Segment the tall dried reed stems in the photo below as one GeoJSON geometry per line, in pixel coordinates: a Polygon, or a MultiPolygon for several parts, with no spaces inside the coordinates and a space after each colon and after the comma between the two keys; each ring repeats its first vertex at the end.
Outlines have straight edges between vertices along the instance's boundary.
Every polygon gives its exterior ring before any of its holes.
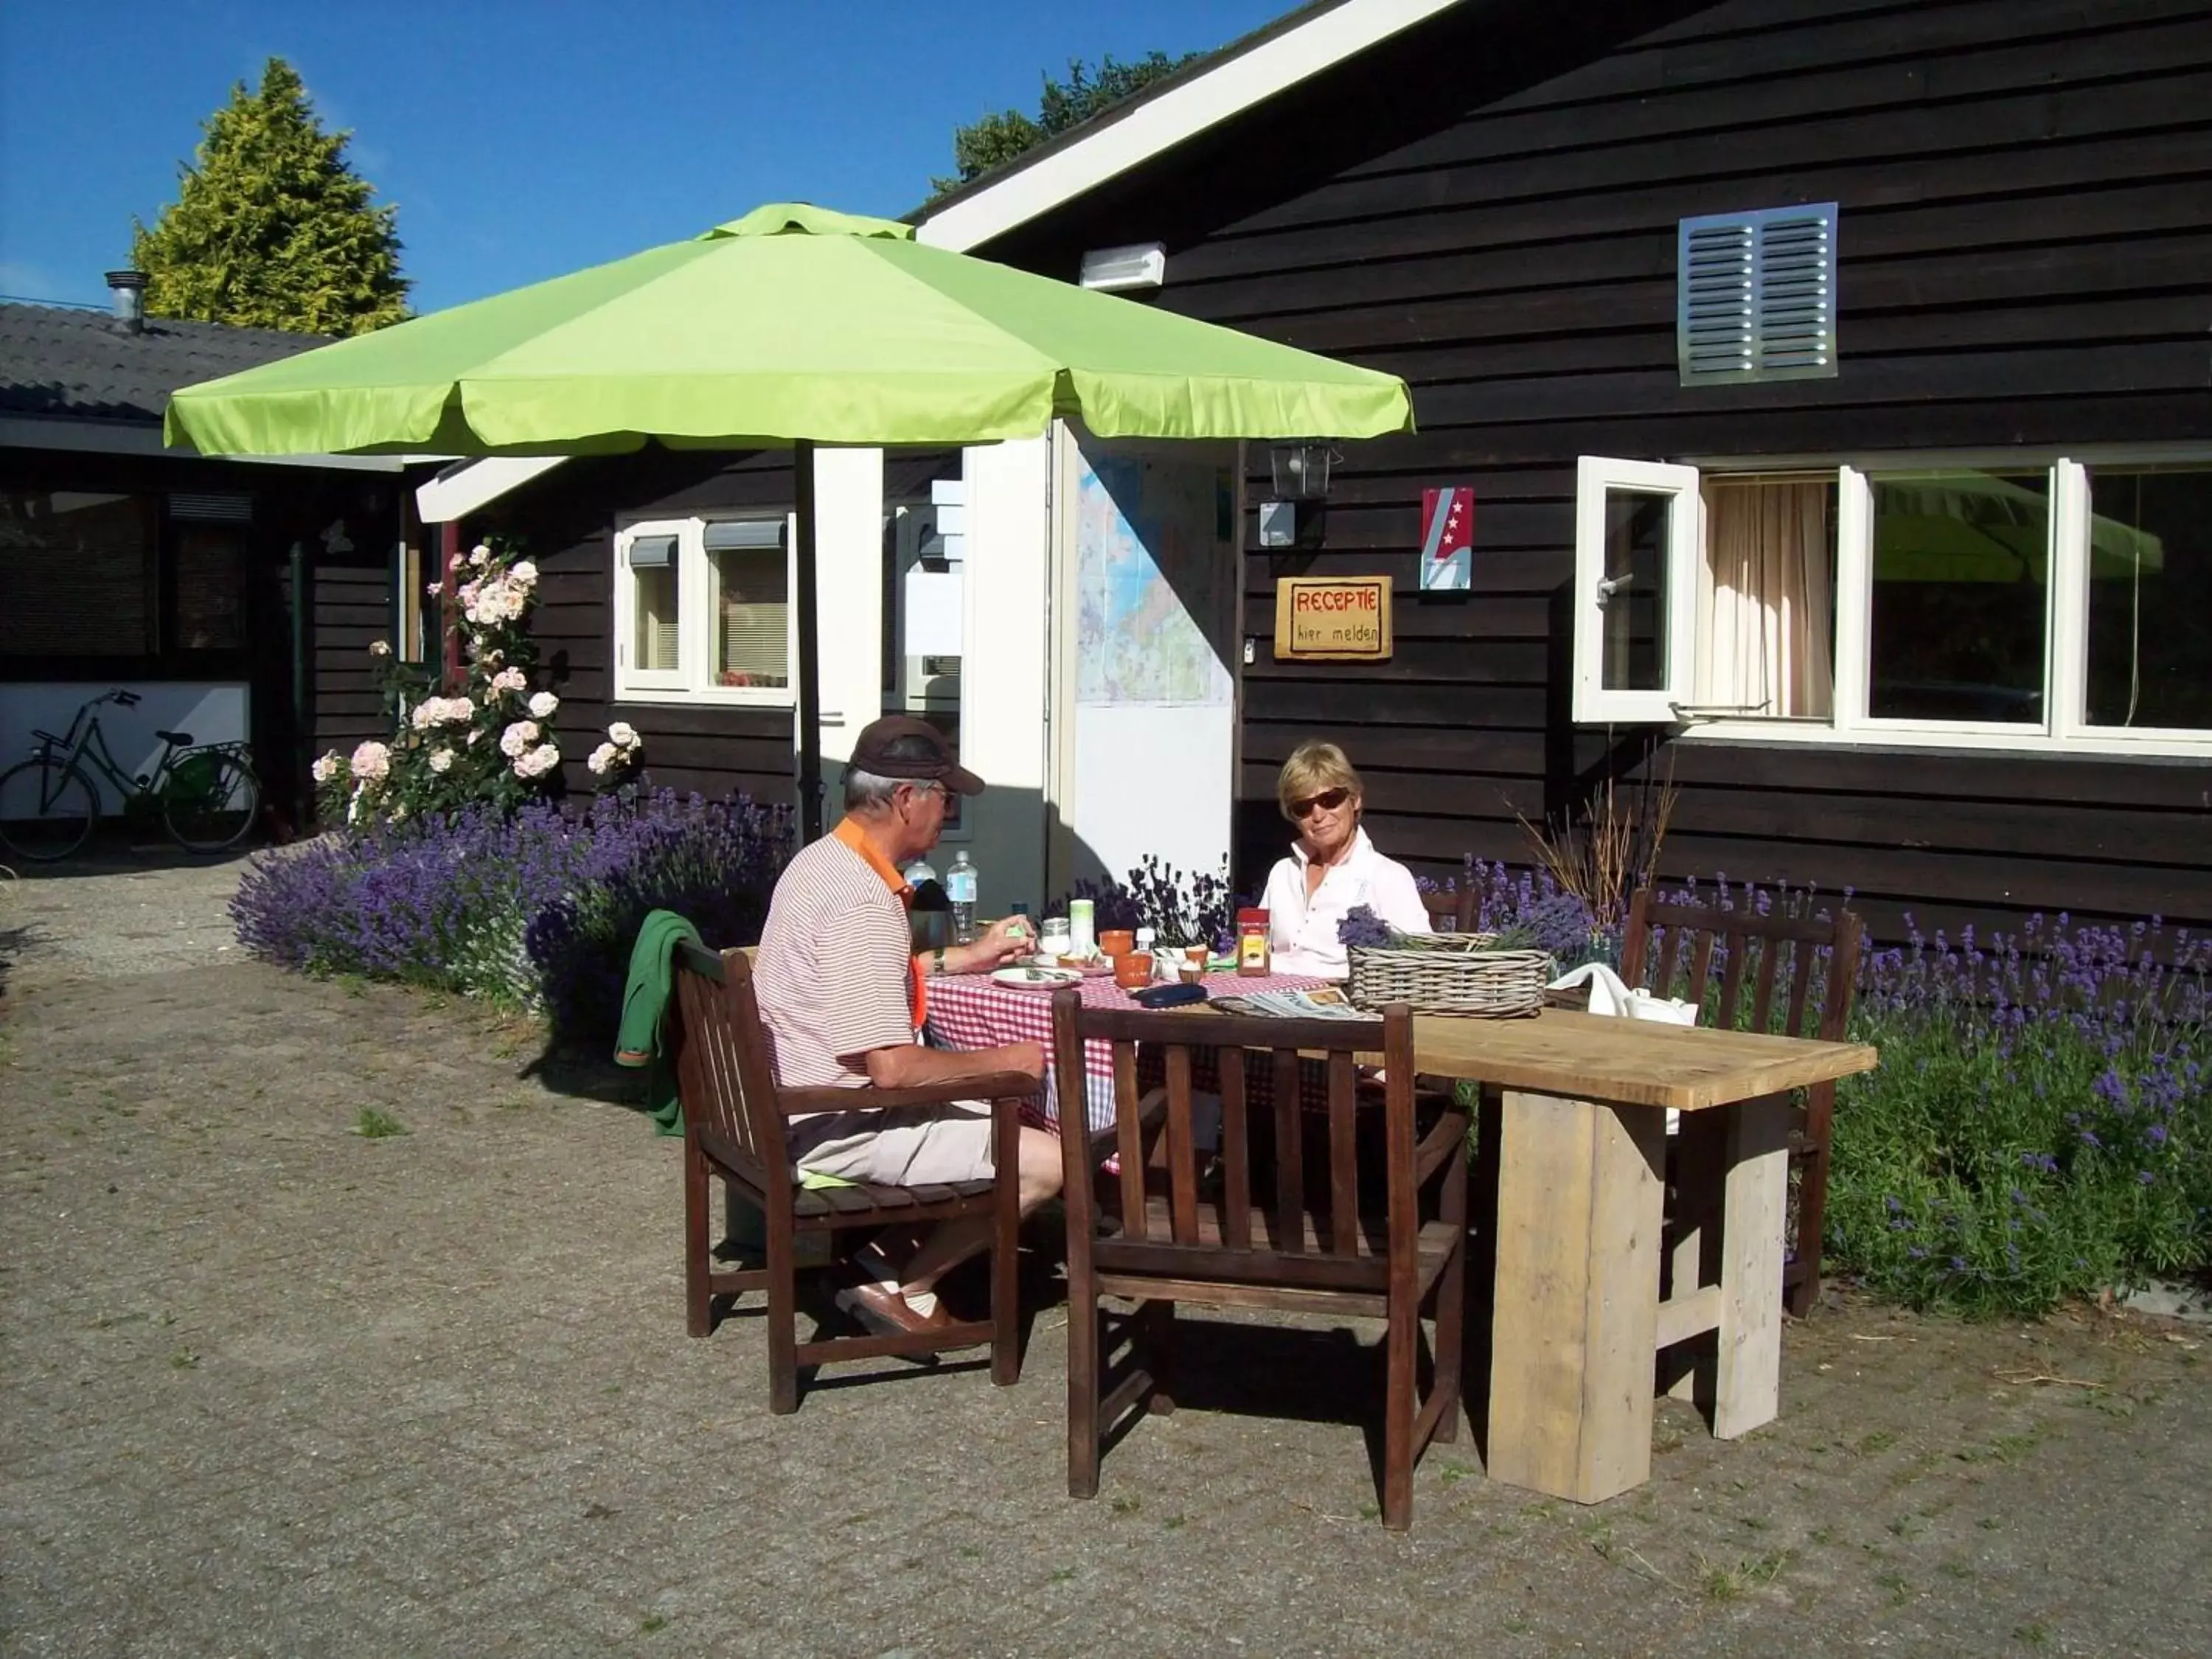
{"type": "Polygon", "coordinates": [[[1553,815],[1539,825],[1516,813],[1538,862],[1560,888],[1582,902],[1597,928],[1613,933],[1625,925],[1633,891],[1654,880],[1658,857],[1677,798],[1670,770],[1665,779],[1656,781],[1647,775],[1624,791],[1608,778],[1577,811],[1553,815]]]}

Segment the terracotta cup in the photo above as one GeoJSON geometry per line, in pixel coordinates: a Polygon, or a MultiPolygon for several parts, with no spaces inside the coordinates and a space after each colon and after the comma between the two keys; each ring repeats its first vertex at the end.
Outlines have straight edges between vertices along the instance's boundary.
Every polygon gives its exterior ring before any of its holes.
{"type": "Polygon", "coordinates": [[[1118,957],[1133,950],[1134,938],[1133,930],[1109,929],[1097,933],[1097,945],[1102,954],[1110,958],[1118,957]]]}
{"type": "Polygon", "coordinates": [[[1114,957],[1115,980],[1117,986],[1126,989],[1141,989],[1151,982],[1152,972],[1152,958],[1150,953],[1140,953],[1130,950],[1114,957]]]}

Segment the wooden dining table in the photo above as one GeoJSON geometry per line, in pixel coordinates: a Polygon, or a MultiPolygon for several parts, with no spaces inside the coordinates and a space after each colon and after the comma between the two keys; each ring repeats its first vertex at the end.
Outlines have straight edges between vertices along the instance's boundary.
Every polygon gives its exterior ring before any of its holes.
{"type": "Polygon", "coordinates": [[[1581,1504],[1597,1504],[1649,1479],[1659,1352],[1714,1334],[1674,1391],[1703,1395],[1716,1437],[1733,1439],[1778,1415],[1790,1090],[1873,1069],[1879,1057],[1873,1047],[1644,1022],[1549,1008],[1530,1019],[1479,1019],[1417,1014],[1413,1031],[1418,1071],[1427,1076],[1469,1080],[1498,1091],[1494,1306],[1490,1355],[1487,1472],[1492,1478],[1581,1504]],[[1677,1195],[1670,1231],[1663,1204],[1670,1176],[1677,1195]],[[1681,1113],[1678,1133],[1668,1135],[1668,1109],[1681,1113]]]}

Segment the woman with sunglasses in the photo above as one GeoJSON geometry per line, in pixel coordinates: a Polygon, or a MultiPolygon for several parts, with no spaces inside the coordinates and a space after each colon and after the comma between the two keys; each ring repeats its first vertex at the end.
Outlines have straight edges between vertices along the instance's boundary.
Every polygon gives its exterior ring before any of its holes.
{"type": "Polygon", "coordinates": [[[1285,763],[1279,776],[1279,802],[1296,833],[1290,856],[1279,861],[1271,873],[1262,902],[1269,913],[1270,945],[1276,971],[1341,979],[1349,975],[1347,951],[1338,938],[1339,924],[1353,907],[1367,906],[1377,918],[1403,933],[1428,933],[1428,915],[1413,876],[1403,866],[1377,852],[1360,823],[1364,793],[1361,780],[1340,746],[1315,739],[1300,744],[1285,763]]]}

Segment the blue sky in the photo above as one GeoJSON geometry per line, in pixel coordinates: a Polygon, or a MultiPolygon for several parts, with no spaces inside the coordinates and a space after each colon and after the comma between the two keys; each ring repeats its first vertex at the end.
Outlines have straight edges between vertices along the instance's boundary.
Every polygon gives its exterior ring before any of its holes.
{"type": "Polygon", "coordinates": [[[355,167],[395,204],[415,308],[429,311],[692,234],[769,199],[806,199],[892,216],[925,198],[932,175],[951,173],[951,130],[994,107],[1035,108],[1043,70],[1061,71],[1069,58],[1211,49],[1268,21],[1294,0],[1110,0],[1109,3],[843,0],[381,0],[374,5],[331,0],[5,0],[0,6],[0,295],[104,303],[103,271],[126,260],[132,216],[153,222],[199,138],[199,124],[272,54],[288,58],[304,77],[326,127],[352,129],[355,167]]]}

